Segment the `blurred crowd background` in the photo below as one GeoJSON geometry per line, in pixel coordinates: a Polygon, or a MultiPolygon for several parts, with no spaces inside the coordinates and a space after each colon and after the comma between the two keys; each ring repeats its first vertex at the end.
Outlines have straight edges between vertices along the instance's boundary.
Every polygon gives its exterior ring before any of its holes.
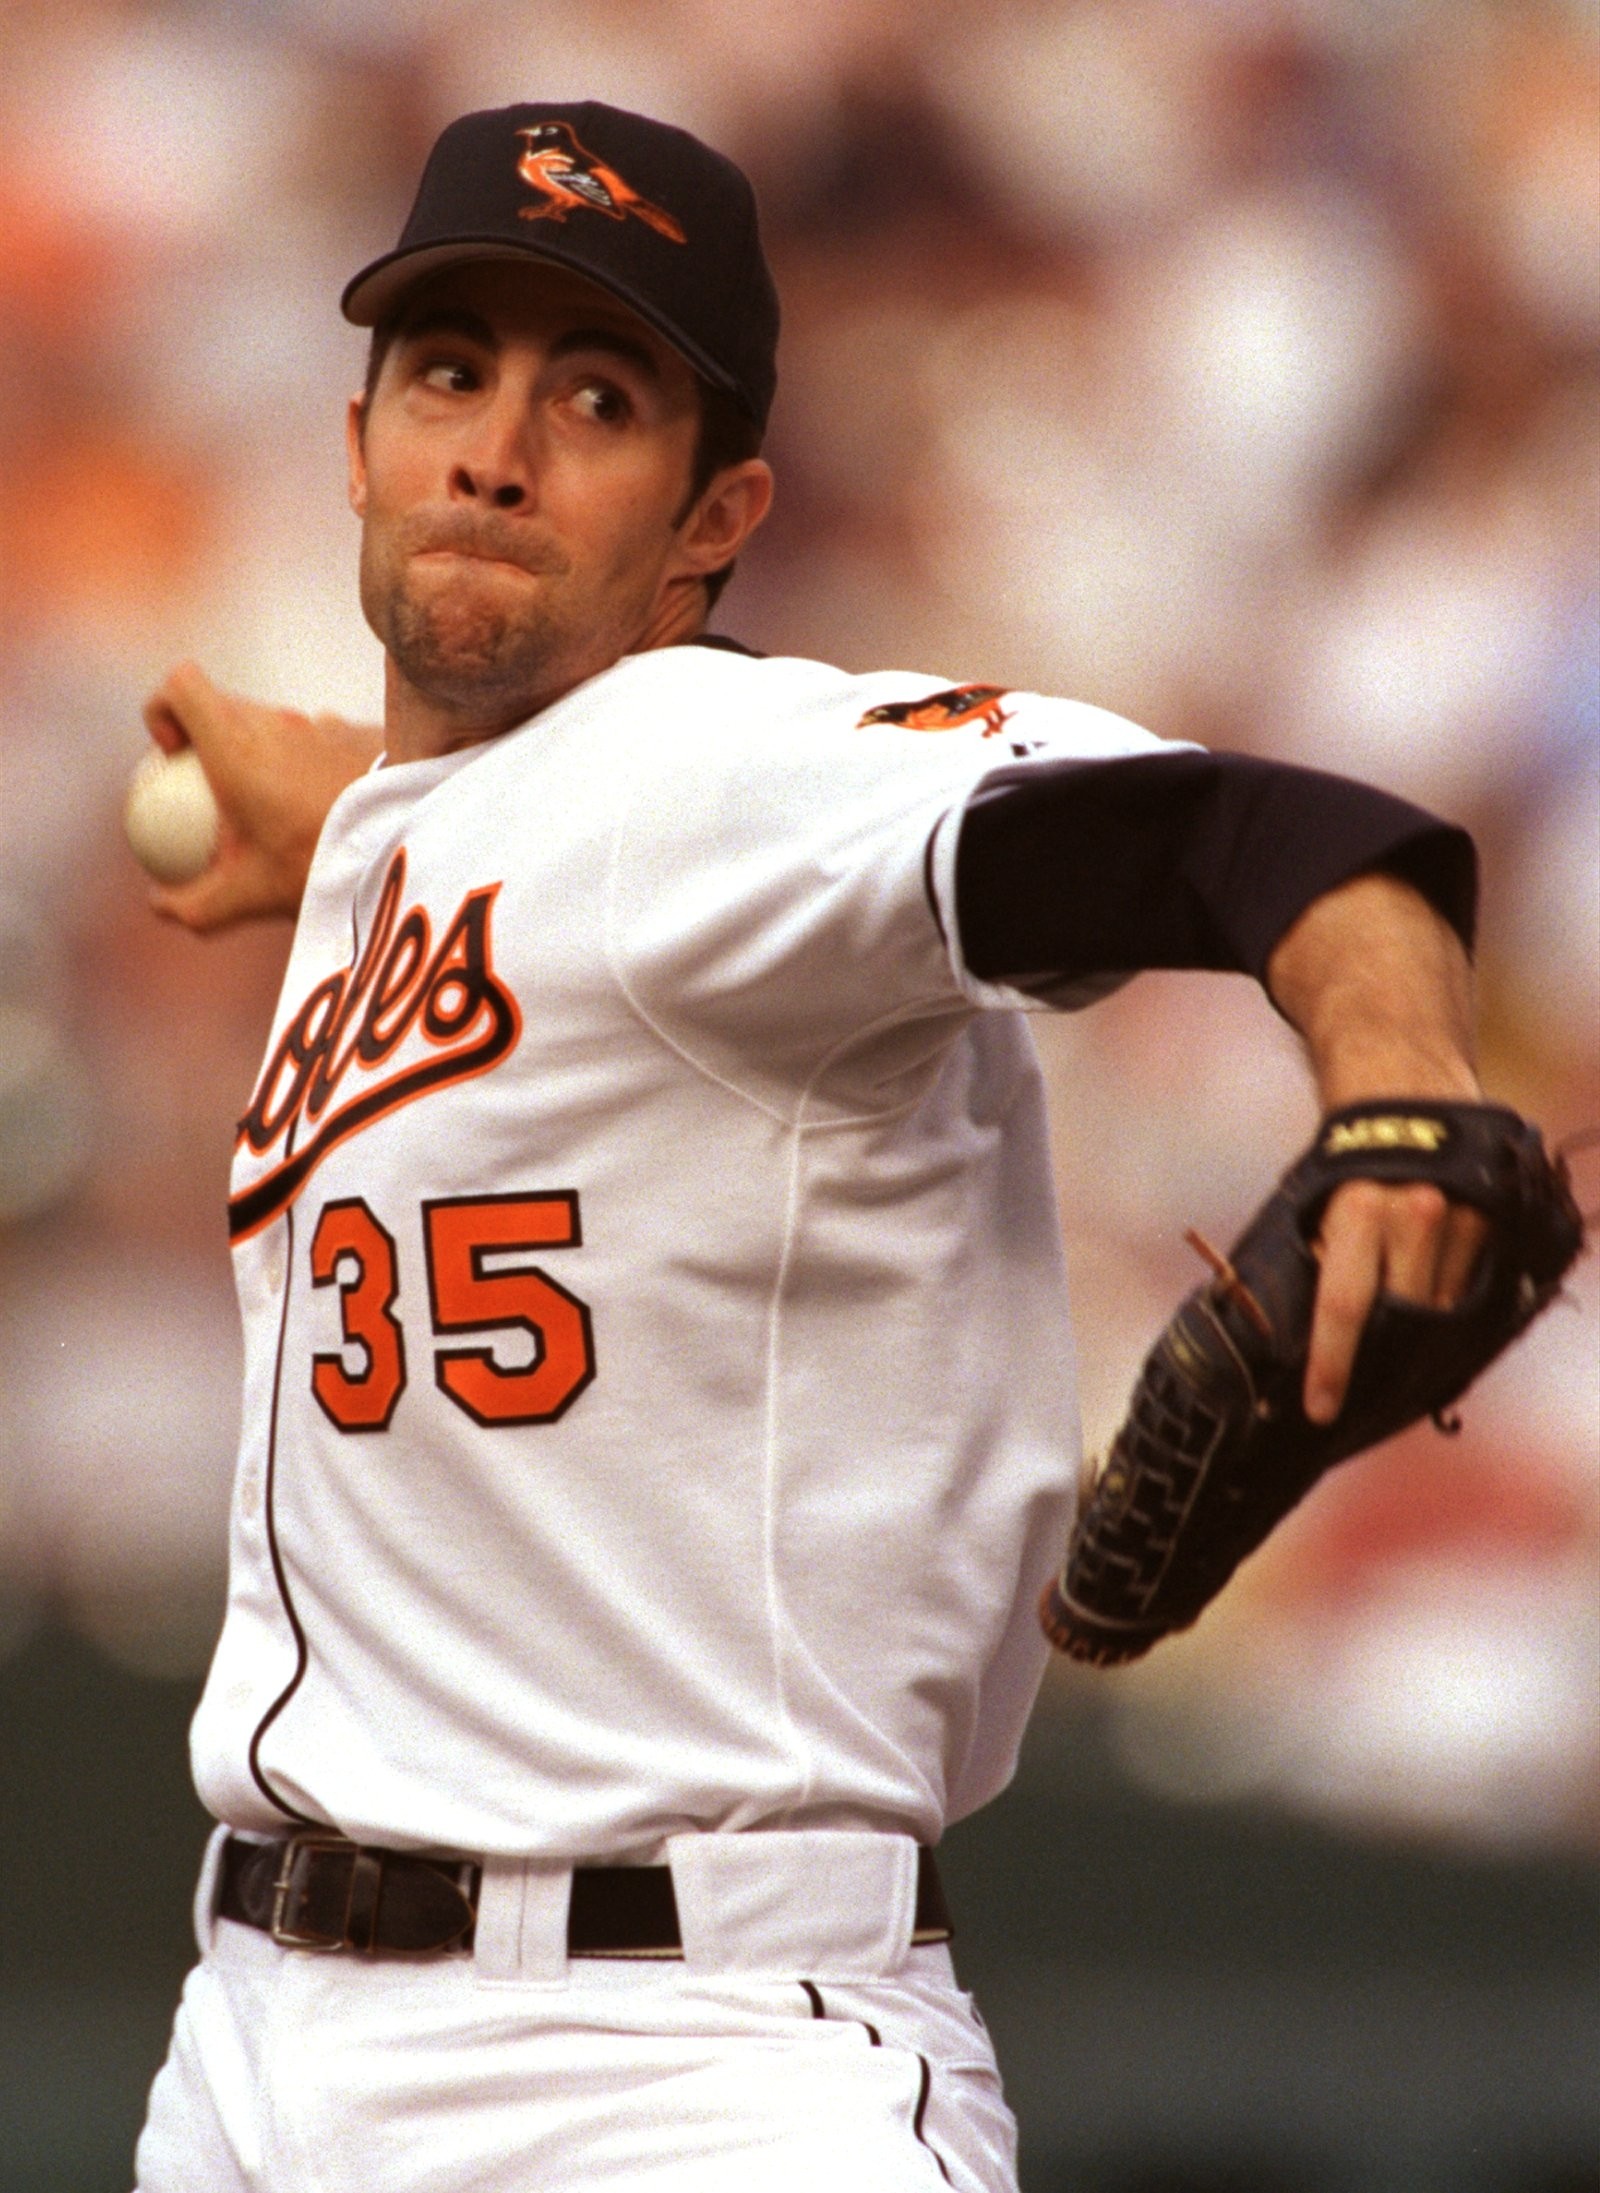
{"type": "MultiPolygon", "coordinates": [[[[182,1729],[219,1620],[239,1356],[222,1221],[233,1122],[248,1099],[288,940],[277,928],[202,943],[153,921],[118,822],[147,692],[184,655],[243,692],[375,718],[380,656],[357,614],[341,423],[363,352],[335,305],[348,274],[393,242],[429,141],[454,113],[524,97],[602,96],[697,128],[755,176],[787,313],[772,441],[781,499],[719,609],[718,626],[761,648],[1076,694],[1177,736],[1363,774],[1469,824],[1485,858],[1480,960],[1487,1087],[1562,1137],[1600,1120],[1600,15],[1598,0],[521,0],[0,0],[0,1964],[0,2179],[19,2193],[117,2193],[184,1959],[183,1907],[203,1824],[183,1781],[182,1729]]],[[[1114,1679],[1051,1671],[1017,1789],[948,1844],[963,1965],[1001,2039],[1033,2193],[1593,2193],[1594,1858],[1600,1847],[1600,1285],[1592,1256],[1533,1336],[1472,1395],[1454,1441],[1426,1428],[1334,1473],[1193,1633],[1114,1679]]],[[[1197,1271],[1182,1229],[1225,1243],[1311,1129],[1315,1112],[1291,1035],[1242,979],[1145,977],[1085,1015],[1036,1022],[1052,1088],[1089,1443],[1104,1448],[1148,1342],[1197,1271]]],[[[1600,1204],[1600,1148],[1575,1160],[1586,1204],[1600,1204]]]]}
{"type": "MultiPolygon", "coordinates": [[[[335,307],[342,281],[397,234],[426,145],[453,113],[523,97],[600,96],[687,124],[753,174],[787,311],[772,455],[781,499],[716,620],[756,647],[1071,693],[1175,735],[1365,775],[1470,824],[1486,861],[1481,957],[1487,1085],[1560,1136],[1600,1118],[1600,11],[1582,0],[590,0],[582,9],[512,0],[7,0],[0,8],[0,1655],[50,1617],[131,1669],[190,1678],[204,1666],[218,1616],[239,1354],[221,1219],[232,1123],[247,1100],[288,939],[267,929],[203,945],[152,920],[118,824],[146,691],[180,655],[260,697],[375,717],[380,660],[354,603],[355,529],[343,502],[342,411],[363,354],[335,307]]],[[[1115,1684],[1112,1735],[1127,1773],[1186,1803],[1246,1796],[1387,1831],[1570,1851],[1600,1841],[1600,1292],[1591,1258],[1562,1306],[1474,1397],[1453,1443],[1426,1429],[1333,1478],[1196,1634],[1115,1684]]],[[[1045,1025],[1090,1439],[1105,1442],[1147,1342],[1193,1277],[1184,1226],[1225,1241],[1310,1129],[1314,1110],[1289,1034],[1246,982],[1146,978],[1087,1015],[1045,1025]]]]}

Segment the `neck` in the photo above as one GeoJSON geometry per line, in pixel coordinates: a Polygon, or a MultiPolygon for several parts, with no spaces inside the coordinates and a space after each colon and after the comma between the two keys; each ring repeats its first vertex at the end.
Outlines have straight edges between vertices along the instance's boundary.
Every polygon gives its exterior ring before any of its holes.
{"type": "Polygon", "coordinates": [[[479,709],[453,707],[425,694],[407,680],[391,656],[385,655],[385,759],[392,764],[433,758],[504,735],[543,712],[581,684],[607,670],[625,656],[680,644],[697,636],[707,621],[708,609],[703,588],[698,582],[660,602],[644,627],[626,646],[596,647],[591,654],[553,668],[549,679],[509,700],[479,709]]]}

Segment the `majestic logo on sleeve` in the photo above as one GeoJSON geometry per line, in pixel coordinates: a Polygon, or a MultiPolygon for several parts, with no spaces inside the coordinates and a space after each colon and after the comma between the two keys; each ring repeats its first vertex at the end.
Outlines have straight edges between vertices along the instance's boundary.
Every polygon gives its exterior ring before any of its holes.
{"type": "Polygon", "coordinates": [[[281,1151],[278,1161],[229,1201],[230,1236],[238,1242],[277,1219],[329,1151],[401,1106],[494,1068],[515,1047],[522,1029],[516,1001],[492,969],[491,922],[499,884],[468,892],[435,944],[428,915],[420,905],[400,913],[407,864],[402,848],[387,870],[369,936],[352,965],[319,982],[291,1017],[269,1056],[239,1131],[240,1146],[261,1160],[281,1151]]]}
{"type": "Polygon", "coordinates": [[[543,203],[518,209],[521,219],[565,221],[572,210],[586,208],[620,222],[631,213],[674,243],[687,242],[683,228],[671,214],[642,197],[620,175],[581,145],[569,123],[553,120],[517,131],[525,146],[516,169],[521,178],[542,196],[543,203]]]}
{"type": "Polygon", "coordinates": [[[942,731],[982,722],[984,738],[996,736],[1010,717],[1002,705],[1009,689],[983,684],[967,684],[938,692],[919,700],[886,704],[868,711],[857,726],[892,725],[916,731],[942,731]]]}

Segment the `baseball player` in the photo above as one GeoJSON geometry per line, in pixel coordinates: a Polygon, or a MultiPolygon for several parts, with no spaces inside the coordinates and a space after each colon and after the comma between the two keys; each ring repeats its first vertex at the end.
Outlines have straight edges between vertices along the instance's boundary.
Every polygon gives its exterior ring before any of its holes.
{"type": "MultiPolygon", "coordinates": [[[[1467,962],[1472,853],[1457,831],[1343,780],[1168,745],[1096,707],[935,676],[763,659],[704,633],[710,601],[773,491],[758,448],[774,386],[777,307],[744,177],[683,132],[591,103],[472,114],[443,132],[398,246],[353,279],[343,309],[374,338],[349,437],[364,611],[387,652],[380,737],[229,697],[185,665],[149,704],[157,739],[198,748],[226,820],[214,867],[156,904],[198,930],[274,910],[299,919],[261,1074],[239,1128],[229,1215],[247,1349],[227,1617],[192,1736],[198,1789],[218,1821],[196,1902],[200,1948],[137,2155],[141,2193],[570,2193],[929,2193],[1014,2187],[1014,2135],[983,2026],[954,1980],[933,1845],[1006,1784],[1048,1652],[1034,1612],[1069,1530],[1078,1465],[1072,1364],[1039,1077],[1019,1008],[1082,1003],[1143,966],[1248,969],[1302,1033],[1324,1104],[1403,1094],[1472,1101],[1467,962]]],[[[1331,1421],[1376,1291],[1447,1304],[1472,1269],[1484,1223],[1432,1189],[1353,1181],[1328,1206],[1305,1408],[1331,1421]]]]}

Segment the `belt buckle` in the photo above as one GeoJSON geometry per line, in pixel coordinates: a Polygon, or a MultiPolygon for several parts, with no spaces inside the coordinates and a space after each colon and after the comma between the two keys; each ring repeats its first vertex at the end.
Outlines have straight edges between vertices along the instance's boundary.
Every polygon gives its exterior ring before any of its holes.
{"type": "Polygon", "coordinates": [[[304,1930],[299,1907],[304,1893],[305,1882],[297,1878],[303,1858],[317,1851],[347,1853],[354,1859],[358,1848],[336,1832],[302,1831],[285,1839],[274,1889],[269,1933],[279,1946],[318,1950],[337,1950],[345,1947],[344,1933],[334,1934],[304,1930]]]}

